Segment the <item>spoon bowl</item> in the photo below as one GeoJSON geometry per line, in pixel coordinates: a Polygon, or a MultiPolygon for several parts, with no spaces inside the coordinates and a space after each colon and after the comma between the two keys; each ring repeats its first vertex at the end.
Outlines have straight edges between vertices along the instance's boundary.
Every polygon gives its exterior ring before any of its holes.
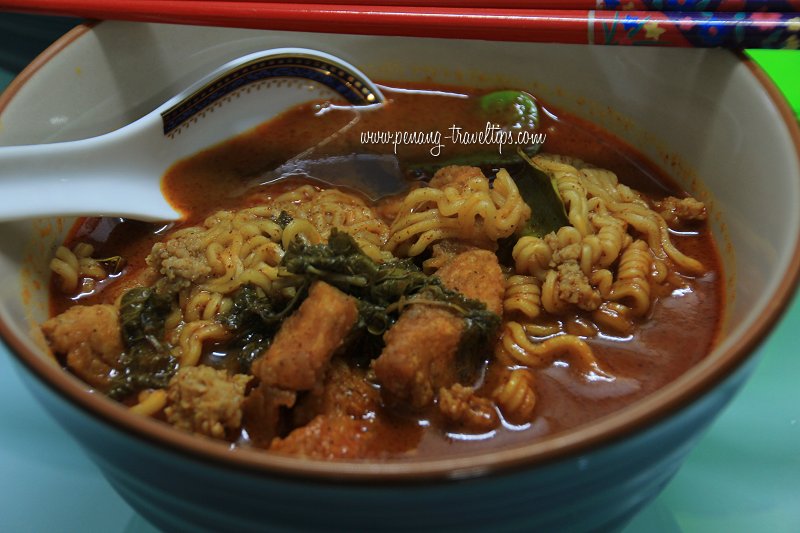
{"type": "MultiPolygon", "coordinates": [[[[13,220],[51,216],[113,216],[148,221],[174,220],[183,217],[164,196],[161,185],[163,175],[176,161],[229,138],[273,117],[294,105],[320,98],[342,98],[353,106],[378,106],[385,100],[380,90],[357,68],[330,54],[305,48],[276,48],[250,54],[228,62],[145,116],[124,127],[104,135],[87,139],[60,143],[0,148],[0,222],[13,220]]],[[[389,180],[394,175],[400,182],[401,174],[385,173],[389,180]]]]}

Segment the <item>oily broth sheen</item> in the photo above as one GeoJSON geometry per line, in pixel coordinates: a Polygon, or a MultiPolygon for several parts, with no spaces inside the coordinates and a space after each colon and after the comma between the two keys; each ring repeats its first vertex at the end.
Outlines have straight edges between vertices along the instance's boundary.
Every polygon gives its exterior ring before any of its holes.
{"type": "MultiPolygon", "coordinates": [[[[141,282],[145,257],[154,243],[170,230],[197,224],[216,210],[246,207],[252,195],[276,195],[309,179],[295,178],[265,187],[258,185],[258,176],[297,155],[313,158],[334,154],[393,154],[393,145],[362,145],[360,131],[440,131],[444,137],[454,124],[466,131],[483,131],[486,120],[475,113],[479,92],[454,87],[406,86],[402,89],[382,88],[389,102],[379,109],[359,110],[351,107],[313,103],[298,106],[240,136],[177,163],[164,176],[163,189],[173,205],[187,216],[183,221],[165,226],[113,219],[81,219],[75,225],[66,244],[86,241],[96,247],[95,257],[123,256],[127,264],[120,275],[100,283],[92,293],[69,299],[53,287],[50,298],[53,316],[76,304],[112,303],[123,291],[141,282]]],[[[386,442],[400,438],[418,442],[417,455],[464,453],[524,442],[563,431],[610,413],[672,381],[710,352],[718,332],[723,306],[723,279],[719,257],[705,222],[693,230],[670,235],[679,250],[705,264],[709,272],[693,280],[692,285],[654,303],[647,320],[638,326],[631,337],[620,338],[601,335],[587,339],[597,357],[618,379],[613,383],[598,381],[587,384],[569,369],[568,359],[536,372],[537,407],[535,420],[524,426],[503,425],[486,435],[449,434],[438,428],[438,414],[432,409],[418,421],[396,419],[395,430],[386,433],[386,442]]],[[[597,126],[544,104],[545,112],[540,113],[540,131],[547,133],[544,151],[574,156],[615,172],[625,184],[655,198],[684,194],[671,180],[634,149],[597,126]]],[[[401,164],[433,162],[476,150],[474,146],[454,146],[445,138],[439,158],[429,155],[430,146],[397,145],[397,155],[401,164]]],[[[496,151],[496,146],[481,146],[482,153],[496,151]]],[[[488,390],[494,385],[489,381],[483,385],[488,390]]]]}

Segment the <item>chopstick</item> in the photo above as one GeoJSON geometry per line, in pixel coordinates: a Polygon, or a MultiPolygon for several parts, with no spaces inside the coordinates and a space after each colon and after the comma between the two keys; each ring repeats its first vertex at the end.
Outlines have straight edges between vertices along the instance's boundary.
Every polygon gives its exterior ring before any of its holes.
{"type": "MultiPolygon", "coordinates": [[[[653,0],[481,0],[348,0],[348,4],[355,6],[378,6],[455,7],[485,9],[489,8],[516,9],[596,10],[617,11],[706,12],[793,12],[799,4],[793,6],[791,1],[783,0],[718,0],[710,10],[708,0],[684,0],[680,2],[657,2],[663,5],[655,8],[653,0]]],[[[334,5],[339,4],[339,0],[295,0],[295,4],[311,4],[334,5]]],[[[275,3],[269,0],[219,0],[260,3],[264,4],[275,3]]]]}
{"type": "Polygon", "coordinates": [[[295,31],[400,36],[478,39],[506,41],[617,45],[750,48],[800,48],[800,13],[727,12],[713,13],[643,11],[597,11],[589,10],[395,6],[214,0],[128,0],[113,3],[106,0],[0,0],[0,10],[102,19],[295,31]]]}

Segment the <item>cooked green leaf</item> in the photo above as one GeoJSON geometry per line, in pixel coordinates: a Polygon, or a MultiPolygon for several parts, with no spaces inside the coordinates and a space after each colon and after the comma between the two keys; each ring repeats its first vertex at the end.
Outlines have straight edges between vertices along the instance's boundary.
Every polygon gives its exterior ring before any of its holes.
{"type": "Polygon", "coordinates": [[[142,390],[166,388],[171,378],[178,369],[178,361],[166,349],[153,345],[139,344],[123,353],[120,359],[121,370],[112,379],[112,386],[109,392],[109,396],[116,399],[121,399],[142,390]]]}
{"type": "Polygon", "coordinates": [[[155,289],[146,287],[138,287],[128,291],[123,295],[120,305],[120,320],[124,344],[129,347],[149,337],[162,338],[165,320],[172,308],[173,295],[169,294],[159,294],[155,289]]]}
{"type": "Polygon", "coordinates": [[[303,280],[299,280],[299,286],[295,288],[290,298],[266,295],[254,285],[246,285],[237,290],[233,297],[233,304],[229,312],[221,318],[222,322],[235,335],[228,348],[228,355],[238,361],[239,372],[248,373],[253,361],[268,348],[283,319],[287,318],[298,306],[307,293],[307,283],[303,280]]]}
{"type": "Polygon", "coordinates": [[[223,322],[229,329],[238,331],[252,327],[257,324],[265,326],[276,331],[282,320],[290,315],[299,304],[305,295],[306,284],[300,279],[300,284],[292,297],[285,300],[265,295],[256,287],[252,285],[246,285],[237,290],[233,297],[233,304],[230,311],[223,318],[223,322]]]}
{"type": "Polygon", "coordinates": [[[239,373],[249,373],[253,361],[265,352],[271,343],[274,335],[257,329],[250,329],[242,332],[232,341],[228,348],[228,357],[233,357],[237,361],[239,373]]]}
{"type": "Polygon", "coordinates": [[[530,158],[520,150],[519,155],[527,163],[509,171],[517,186],[523,199],[531,209],[531,217],[521,231],[522,236],[527,235],[541,237],[560,228],[569,224],[564,205],[557,191],[555,184],[547,174],[536,166],[530,158]]]}
{"type": "Polygon", "coordinates": [[[168,347],[162,341],[165,322],[172,309],[174,294],[161,294],[153,288],[140,287],[129,290],[123,295],[120,306],[120,320],[122,340],[126,348],[120,359],[120,368],[116,375],[112,377],[112,384],[109,396],[119,399],[142,390],[152,388],[165,388],[178,366],[177,361],[171,354],[168,347]]]}
{"type": "Polygon", "coordinates": [[[285,211],[281,211],[278,216],[273,219],[275,223],[277,223],[281,228],[285,229],[288,225],[288,224],[292,222],[293,218],[289,213],[285,211]]]}

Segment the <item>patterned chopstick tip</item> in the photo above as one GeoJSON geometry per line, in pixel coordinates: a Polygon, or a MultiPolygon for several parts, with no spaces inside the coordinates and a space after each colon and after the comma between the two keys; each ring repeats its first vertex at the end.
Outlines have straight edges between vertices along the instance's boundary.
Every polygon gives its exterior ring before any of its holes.
{"type": "Polygon", "coordinates": [[[616,45],[698,47],[800,49],[800,13],[788,12],[694,12],[672,11],[623,11],[596,11],[587,16],[587,42],[591,44],[616,45]]]}

